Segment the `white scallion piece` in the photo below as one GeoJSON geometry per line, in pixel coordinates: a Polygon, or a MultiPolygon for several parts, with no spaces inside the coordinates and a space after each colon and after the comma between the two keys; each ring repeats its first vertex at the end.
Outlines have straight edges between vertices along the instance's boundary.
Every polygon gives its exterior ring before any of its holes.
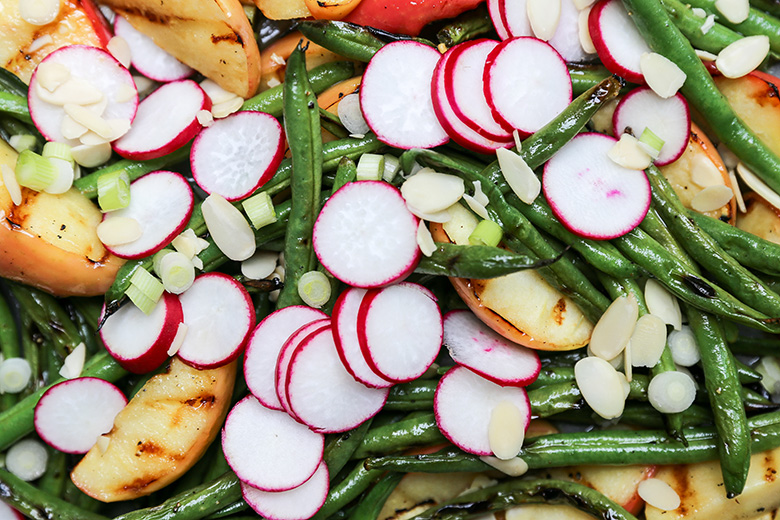
{"type": "Polygon", "coordinates": [[[630,340],[631,350],[631,358],[630,363],[626,361],[626,367],[630,365],[637,367],[646,367],[651,368],[655,366],[660,359],[666,344],[667,335],[666,330],[666,325],[662,319],[652,314],[645,314],[638,319],[630,340]]]}
{"type": "Polygon", "coordinates": [[[420,219],[416,235],[417,242],[423,255],[430,257],[436,249],[436,246],[431,233],[424,221],[420,219]]]}
{"type": "Polygon", "coordinates": [[[338,116],[345,129],[351,134],[364,134],[369,133],[370,129],[363,116],[360,104],[360,96],[354,92],[343,97],[339,102],[337,108],[338,116]]]}
{"type": "Polygon", "coordinates": [[[662,319],[666,324],[670,325],[676,330],[680,330],[682,326],[682,316],[679,303],[676,297],[666,290],[664,286],[655,280],[648,279],[645,286],[645,298],[648,309],[650,313],[662,319]]]}
{"type": "Polygon", "coordinates": [[[143,230],[140,224],[136,219],[129,217],[115,217],[104,218],[104,220],[96,227],[97,235],[101,242],[109,247],[127,244],[139,239],[143,234],[143,230]]]}
{"type": "Polygon", "coordinates": [[[637,489],[638,494],[648,505],[664,511],[671,511],[676,509],[681,505],[681,500],[678,494],[669,484],[662,480],[655,478],[649,478],[640,482],[637,489]]]}
{"type": "Polygon", "coordinates": [[[401,193],[408,206],[412,207],[424,214],[434,214],[445,210],[460,200],[465,191],[465,185],[462,179],[454,175],[437,172],[429,168],[424,168],[407,179],[401,186],[401,193]]]}
{"type": "Polygon", "coordinates": [[[606,361],[597,357],[587,357],[578,361],[575,365],[575,379],[584,399],[594,412],[603,418],[609,420],[618,417],[623,413],[625,402],[623,383],[625,379],[623,375],[618,372],[606,361]]]}
{"type": "Polygon", "coordinates": [[[361,154],[361,156],[357,164],[357,171],[356,178],[358,181],[365,180],[381,180],[384,174],[385,167],[384,164],[384,155],[367,153],[361,154]]]}
{"type": "Polygon", "coordinates": [[[18,393],[25,389],[29,383],[32,372],[29,362],[23,358],[18,357],[14,358],[9,358],[0,363],[0,393],[18,393]]]}
{"type": "Polygon", "coordinates": [[[634,296],[621,296],[614,300],[596,324],[592,332],[589,346],[594,355],[603,360],[612,360],[620,354],[631,337],[638,318],[638,304],[634,296]]]}
{"type": "Polygon", "coordinates": [[[555,34],[560,20],[561,12],[561,0],[527,0],[526,5],[527,15],[531,29],[535,37],[541,40],[546,41],[550,40],[555,34]]]}
{"type": "Polygon", "coordinates": [[[748,18],[750,7],[748,0],[715,0],[715,8],[730,22],[734,24],[739,24],[743,22],[748,18]]]}
{"type": "Polygon", "coordinates": [[[695,399],[696,391],[695,385],[693,379],[688,375],[679,371],[667,371],[654,376],[651,380],[648,387],[648,399],[651,405],[657,410],[662,413],[677,413],[682,412],[688,409],[695,399]]]}
{"type": "Polygon", "coordinates": [[[276,268],[279,255],[273,251],[257,251],[253,256],[241,263],[241,271],[243,275],[250,279],[257,280],[261,280],[270,276],[276,268]]]}
{"type": "Polygon", "coordinates": [[[668,344],[675,364],[684,367],[689,367],[694,365],[700,361],[701,355],[694,334],[689,326],[684,326],[679,330],[675,330],[670,333],[668,337],[668,344]]]}
{"type": "Polygon", "coordinates": [[[708,186],[695,195],[691,201],[691,208],[700,212],[707,212],[717,210],[729,202],[735,196],[730,186],[722,185],[718,185],[708,186]]]}
{"type": "Polygon", "coordinates": [[[384,154],[384,170],[382,176],[382,180],[389,183],[393,181],[401,169],[400,160],[395,156],[391,154],[384,154]]]}
{"type": "Polygon", "coordinates": [[[273,223],[277,221],[277,217],[273,203],[270,196],[267,192],[261,192],[242,201],[242,206],[247,216],[255,229],[259,229],[265,226],[273,223]]]}
{"type": "Polygon", "coordinates": [[[171,252],[160,259],[160,269],[159,274],[165,290],[173,294],[180,294],[187,290],[193,284],[195,277],[195,268],[190,258],[183,254],[178,252],[171,252]]]}
{"type": "Polygon", "coordinates": [[[755,70],[764,60],[769,52],[770,48],[769,38],[764,35],[758,35],[744,37],[730,44],[719,53],[715,63],[718,70],[725,76],[729,78],[739,78],[755,70]]]}
{"type": "Polygon", "coordinates": [[[606,154],[613,162],[625,168],[636,170],[645,170],[652,162],[652,156],[641,146],[639,141],[633,136],[625,132],[606,154]]]}
{"type": "Polygon", "coordinates": [[[503,176],[512,190],[521,200],[527,204],[532,204],[541,191],[541,183],[539,179],[533,171],[519,155],[507,149],[499,148],[496,152],[499,165],[503,176]]]}
{"type": "Polygon", "coordinates": [[[63,365],[59,372],[60,376],[66,379],[73,379],[81,376],[86,358],[86,346],[82,341],[64,360],[63,365]]]}
{"type": "Polygon", "coordinates": [[[151,313],[162,295],[164,288],[161,282],[146,270],[138,267],[133,273],[130,279],[130,285],[126,291],[127,295],[134,304],[143,312],[148,315],[151,313]]]}
{"type": "Polygon", "coordinates": [[[44,191],[51,194],[62,194],[68,191],[72,186],[75,176],[75,163],[54,157],[50,157],[49,160],[58,170],[58,174],[54,180],[44,191]]]}
{"type": "Polygon", "coordinates": [[[297,284],[298,293],[305,304],[314,308],[321,308],[329,300],[331,293],[331,286],[328,277],[323,273],[319,271],[308,271],[301,276],[297,284]]]}
{"type": "Polygon", "coordinates": [[[30,150],[25,150],[18,156],[15,168],[16,179],[19,185],[37,191],[43,191],[55,181],[59,172],[58,168],[47,158],[41,156],[30,150]]]}
{"type": "Polygon", "coordinates": [[[46,470],[48,458],[48,454],[44,445],[39,441],[32,439],[25,439],[14,444],[7,452],[5,462],[7,470],[22,480],[27,482],[35,480],[42,476],[46,470]]]}
{"type": "Polygon", "coordinates": [[[210,234],[219,249],[229,258],[236,261],[244,261],[253,255],[256,247],[254,234],[249,224],[240,211],[218,194],[213,193],[204,200],[202,207],[204,219],[210,234]]]}
{"type": "Polygon", "coordinates": [[[44,26],[56,20],[59,15],[60,10],[61,0],[19,0],[18,3],[20,17],[26,22],[38,26],[44,26]]]}
{"type": "Polygon", "coordinates": [[[745,183],[749,187],[774,207],[780,209],[780,195],[770,188],[754,173],[742,162],[741,162],[737,164],[736,170],[740,177],[745,183]]]}
{"type": "Polygon", "coordinates": [[[37,140],[35,136],[28,134],[17,134],[10,136],[8,143],[15,150],[19,153],[25,150],[30,150],[35,148],[37,144],[37,140]]]}
{"type": "Polygon", "coordinates": [[[490,448],[499,460],[509,460],[516,457],[522,448],[525,432],[525,420],[521,411],[513,402],[504,400],[498,403],[491,412],[488,428],[488,436],[490,448]]]}
{"type": "Polygon", "coordinates": [[[640,69],[648,85],[656,94],[665,99],[675,95],[686,79],[686,74],[673,62],[667,58],[657,53],[643,53],[640,59],[640,69]]]}
{"type": "Polygon", "coordinates": [[[509,476],[518,477],[524,475],[529,469],[528,465],[522,458],[516,457],[509,460],[502,460],[492,456],[481,456],[480,460],[497,470],[509,476]]]}

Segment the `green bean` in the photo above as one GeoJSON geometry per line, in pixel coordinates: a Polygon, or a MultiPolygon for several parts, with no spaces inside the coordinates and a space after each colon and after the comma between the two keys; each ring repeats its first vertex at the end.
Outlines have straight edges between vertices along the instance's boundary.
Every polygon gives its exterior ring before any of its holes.
{"type": "Polygon", "coordinates": [[[336,435],[330,439],[324,449],[323,459],[327,465],[331,480],[341,471],[351,458],[356,449],[360,446],[373,421],[369,420],[352,430],[336,435]]]}
{"type": "Polygon", "coordinates": [[[241,499],[205,517],[207,520],[224,518],[228,517],[232,520],[236,520],[245,518],[248,520],[257,520],[257,516],[247,517],[240,517],[234,518],[233,515],[250,509],[249,505],[242,499],[241,499]]]}
{"type": "Polygon", "coordinates": [[[418,417],[403,420],[387,425],[371,429],[367,432],[360,445],[353,454],[353,458],[360,459],[374,454],[398,451],[412,447],[436,444],[445,440],[438,427],[433,413],[425,413],[418,417]]]}
{"type": "Polygon", "coordinates": [[[0,68],[0,90],[26,98],[28,91],[28,86],[15,74],[9,70],[4,68],[0,68]]]}
{"type": "Polygon", "coordinates": [[[359,496],[373,483],[381,477],[382,471],[369,470],[365,469],[364,464],[359,461],[345,479],[330,489],[328,495],[324,504],[317,514],[312,517],[312,520],[323,520],[328,518],[351,502],[359,496]]]}
{"type": "Polygon", "coordinates": [[[9,115],[27,124],[32,124],[32,120],[29,111],[26,98],[18,95],[6,92],[0,91],[0,113],[9,115]]]}
{"type": "Polygon", "coordinates": [[[771,50],[775,53],[780,53],[780,21],[772,16],[766,14],[755,8],[751,8],[748,12],[747,18],[742,23],[732,23],[716,9],[716,0],[685,0],[693,7],[703,8],[709,14],[714,14],[722,24],[745,36],[758,35],[766,35],[769,39],[771,50]]]}
{"type": "Polygon", "coordinates": [[[729,343],[730,348],[735,354],[754,355],[764,356],[762,355],[780,356],[780,339],[773,337],[762,337],[758,338],[752,337],[740,336],[734,341],[729,343]]]}
{"type": "MultiPolygon", "coordinates": [[[[4,295],[0,292],[0,352],[5,359],[20,357],[21,352],[19,334],[15,319],[11,308],[7,300],[4,295]]],[[[15,404],[17,400],[17,395],[9,393],[4,393],[0,399],[0,409],[5,409],[9,408],[15,404]]]]}
{"type": "Polygon", "coordinates": [[[353,509],[349,517],[350,520],[357,520],[376,519],[381,511],[385,503],[390,495],[395,489],[405,474],[400,473],[389,473],[380,479],[362,498],[355,509],[353,509]]]}
{"type": "Polygon", "coordinates": [[[575,381],[552,384],[533,389],[528,392],[528,396],[531,403],[532,414],[537,417],[542,418],[546,418],[568,410],[578,409],[584,406],[584,402],[578,386],[575,381]]]}
{"type": "Polygon", "coordinates": [[[10,284],[10,290],[19,303],[23,311],[29,315],[42,335],[51,342],[60,356],[64,358],[82,342],[77,328],[71,319],[54,297],[39,290],[17,284],[10,284]]]}
{"type": "Polygon", "coordinates": [[[694,14],[691,9],[692,3],[683,3],[677,0],[660,0],[670,18],[681,32],[694,47],[717,55],[721,50],[730,44],[742,38],[740,34],[720,23],[715,23],[705,31],[701,29],[706,24],[706,18],[700,17],[694,14]]]}
{"type": "Polygon", "coordinates": [[[438,380],[427,381],[418,379],[418,380],[406,383],[395,385],[391,388],[383,410],[390,411],[418,411],[425,410],[429,411],[433,409],[433,402],[435,390],[438,380]]]}
{"type": "Polygon", "coordinates": [[[700,274],[700,267],[692,260],[672,234],[658,212],[656,208],[651,205],[644,219],[640,224],[640,229],[646,233],[660,244],[679,261],[686,265],[693,273],[700,274]]]}
{"type": "Polygon", "coordinates": [[[21,315],[22,332],[21,336],[22,340],[21,343],[23,352],[23,356],[30,366],[31,372],[31,380],[26,389],[37,388],[42,380],[42,357],[40,351],[40,344],[43,340],[34,325],[32,319],[26,312],[21,315]]]}
{"type": "Polygon", "coordinates": [[[364,27],[347,22],[339,21],[316,20],[314,21],[304,21],[297,26],[298,30],[311,41],[333,52],[346,58],[364,62],[368,62],[378,50],[384,46],[385,42],[376,37],[373,33],[364,27]]]}
{"type": "Polygon", "coordinates": [[[446,25],[437,32],[437,37],[438,41],[448,47],[452,47],[463,42],[492,31],[494,27],[486,6],[484,4],[475,9],[464,13],[446,25]]]}
{"type": "Polygon", "coordinates": [[[502,276],[526,269],[536,269],[550,265],[558,260],[560,256],[539,261],[528,256],[519,254],[497,247],[482,245],[459,245],[448,243],[436,243],[437,247],[430,256],[423,256],[415,270],[416,273],[455,277],[484,279],[502,276]]]}
{"type": "Polygon", "coordinates": [[[762,375],[756,370],[737,359],[735,359],[735,365],[740,383],[744,385],[749,384],[760,383],[762,379],[762,375]]]}
{"type": "Polygon", "coordinates": [[[776,17],[780,16],[780,0],[750,0],[750,5],[757,9],[763,10],[763,11],[776,17]]]}

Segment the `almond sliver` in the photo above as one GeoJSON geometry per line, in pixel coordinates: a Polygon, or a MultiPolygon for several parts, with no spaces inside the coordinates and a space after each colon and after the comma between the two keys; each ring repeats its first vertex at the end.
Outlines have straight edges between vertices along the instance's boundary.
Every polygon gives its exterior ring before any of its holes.
{"type": "Polygon", "coordinates": [[[726,47],[719,53],[715,63],[717,68],[725,77],[732,78],[739,78],[753,71],[763,62],[770,50],[770,45],[768,37],[764,35],[750,36],[744,37],[732,43],[726,47]]]}

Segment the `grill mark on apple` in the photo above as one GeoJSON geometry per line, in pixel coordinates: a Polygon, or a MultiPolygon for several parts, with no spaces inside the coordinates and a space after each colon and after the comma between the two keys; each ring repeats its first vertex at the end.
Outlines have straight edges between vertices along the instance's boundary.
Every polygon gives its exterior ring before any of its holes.
{"type": "Polygon", "coordinates": [[[564,320],[567,309],[566,302],[564,298],[560,298],[556,303],[552,310],[552,318],[558,325],[562,325],[564,320]]]}
{"type": "Polygon", "coordinates": [[[762,80],[763,85],[755,89],[751,96],[755,101],[758,104],[762,107],[769,106],[777,106],[780,101],[780,96],[777,87],[773,84],[762,80]]]}
{"type": "Polygon", "coordinates": [[[148,477],[144,478],[138,478],[129,484],[122,486],[123,491],[131,491],[135,493],[141,492],[147,487],[159,479],[156,477],[148,477]]]}
{"type": "Polygon", "coordinates": [[[244,42],[242,37],[238,34],[234,32],[230,32],[232,33],[219,35],[215,34],[211,34],[211,39],[212,43],[217,44],[224,41],[236,43],[244,47],[244,42]]]}
{"type": "Polygon", "coordinates": [[[765,454],[764,461],[765,468],[764,477],[765,481],[771,483],[775,481],[777,477],[776,460],[773,452],[768,452],[765,454]]]}
{"type": "Polygon", "coordinates": [[[161,14],[137,7],[125,7],[123,8],[117,8],[116,12],[126,18],[139,17],[144,19],[152,23],[162,25],[167,25],[174,21],[193,21],[193,19],[176,16],[161,14]]]}
{"type": "Polygon", "coordinates": [[[678,510],[682,517],[688,516],[688,510],[687,503],[689,499],[695,495],[695,489],[690,489],[691,479],[687,465],[676,465],[671,467],[672,471],[672,477],[675,482],[672,486],[678,494],[681,500],[681,504],[678,510]]]}

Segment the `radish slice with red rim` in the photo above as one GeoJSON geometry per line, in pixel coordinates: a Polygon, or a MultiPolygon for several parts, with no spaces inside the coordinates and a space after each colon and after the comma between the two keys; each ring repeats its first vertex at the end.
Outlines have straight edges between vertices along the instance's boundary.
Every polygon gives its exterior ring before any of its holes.
{"type": "Polygon", "coordinates": [[[129,243],[119,245],[105,246],[109,251],[122,258],[134,259],[153,255],[172,241],[186,226],[192,213],[194,202],[192,190],[182,175],[169,171],[160,170],[147,174],[133,182],[130,187],[130,204],[125,208],[104,214],[103,220],[115,218],[131,218],[140,224],[143,231],[141,237],[129,243]]]}
{"type": "Polygon", "coordinates": [[[145,314],[136,305],[125,305],[106,319],[99,332],[106,349],[122,367],[131,372],[138,374],[148,373],[159,367],[168,357],[168,351],[177,333],[179,326],[183,321],[183,312],[178,296],[165,292],[149,315],[145,314]]]}
{"type": "Polygon", "coordinates": [[[243,367],[245,379],[250,392],[266,407],[277,410],[284,410],[277,396],[275,379],[277,360],[284,345],[291,335],[303,326],[315,321],[329,318],[321,311],[300,305],[282,308],[275,311],[262,320],[251,334],[247,342],[243,367]]]}
{"type": "Polygon", "coordinates": [[[196,368],[203,369],[217,367],[228,363],[238,357],[244,347],[247,336],[255,324],[255,311],[251,298],[243,286],[230,276],[220,273],[209,273],[198,276],[190,288],[179,296],[184,316],[184,323],[189,327],[177,354],[182,361],[196,368]]]}
{"type": "Polygon", "coordinates": [[[430,95],[430,87],[432,75],[440,56],[439,50],[416,41],[404,40],[390,43],[381,48],[372,58],[365,70],[360,89],[360,102],[365,120],[380,141],[395,147],[404,149],[419,148],[429,148],[441,145],[448,141],[448,137],[435,116],[430,95]]]}
{"type": "Polygon", "coordinates": [[[144,76],[158,82],[167,82],[185,79],[193,74],[194,70],[177,59],[161,48],[149,37],[137,30],[121,15],[116,15],[114,22],[114,34],[123,38],[127,43],[131,52],[133,67],[144,76]]]}
{"type": "Polygon", "coordinates": [[[25,520],[26,517],[24,516],[17,510],[5,502],[0,499],[0,518],[7,520],[25,520]]]}
{"type": "Polygon", "coordinates": [[[588,20],[589,32],[598,56],[609,71],[633,83],[643,84],[645,80],[640,67],[640,58],[642,54],[652,52],[642,37],[620,0],[605,0],[595,4],[590,12],[588,20]]]}
{"type": "Polygon", "coordinates": [[[115,119],[130,122],[134,120],[138,106],[138,93],[130,72],[107,52],[99,48],[81,45],[70,45],[54,51],[42,60],[31,77],[28,98],[28,103],[31,117],[36,127],[47,140],[66,143],[72,146],[80,145],[79,139],[69,139],[64,136],[61,129],[65,115],[64,103],[72,103],[84,106],[97,105],[103,101],[108,102],[100,115],[105,120],[115,119]],[[53,64],[65,67],[69,73],[69,79],[52,92],[46,89],[41,82],[42,70],[53,64]],[[66,91],[80,91],[82,95],[88,91],[103,94],[93,103],[79,103],[66,91]]]}
{"type": "Polygon", "coordinates": [[[454,310],[444,316],[443,341],[453,360],[458,364],[466,367],[483,377],[499,385],[526,386],[535,380],[541,369],[541,362],[535,351],[515,344],[492,330],[468,310],[454,310]]]}
{"type": "Polygon", "coordinates": [[[369,365],[360,346],[358,334],[358,313],[360,305],[368,290],[352,287],[342,292],[334,304],[333,313],[333,319],[334,337],[340,358],[346,369],[355,379],[368,386],[376,388],[385,388],[393,385],[394,383],[376,374],[369,365]]]}
{"type": "Polygon", "coordinates": [[[503,17],[502,8],[503,0],[487,0],[487,4],[489,15],[494,26],[494,28],[500,39],[504,40],[511,36],[508,31],[503,17]]]}
{"type": "Polygon", "coordinates": [[[358,335],[361,348],[368,364],[378,375],[395,382],[406,382],[420,377],[431,365],[438,355],[442,342],[443,327],[441,314],[434,297],[429,291],[420,285],[409,283],[402,283],[370,291],[362,299],[358,314],[358,335]]]}
{"type": "Polygon", "coordinates": [[[287,491],[272,492],[259,490],[242,481],[241,486],[243,498],[254,511],[268,520],[305,520],[312,517],[322,506],[326,500],[329,488],[329,475],[326,463],[321,462],[312,477],[301,485],[287,491]]]}
{"type": "Polygon", "coordinates": [[[390,284],[406,277],[413,271],[419,261],[421,254],[417,241],[418,220],[407,208],[405,202],[398,189],[387,183],[379,181],[360,181],[347,184],[334,193],[326,203],[315,222],[313,230],[313,247],[317,257],[324,267],[338,279],[350,285],[360,287],[376,287],[390,284]]]}
{"type": "Polygon", "coordinates": [[[485,94],[497,120],[527,135],[535,132],[557,116],[572,100],[572,88],[571,79],[566,64],[559,54],[547,43],[537,39],[528,37],[518,37],[503,41],[489,54],[484,71],[485,94]]]}
{"type": "Polygon", "coordinates": [[[246,197],[269,180],[275,172],[283,157],[284,149],[284,136],[281,125],[273,116],[262,112],[252,111],[242,111],[216,121],[197,136],[193,144],[190,159],[194,179],[202,189],[208,193],[216,193],[231,201],[246,197]]]}
{"type": "Polygon", "coordinates": [[[545,165],[542,183],[544,193],[554,213],[569,230],[581,236],[597,239],[609,239],[621,236],[640,224],[649,209],[651,194],[649,181],[643,171],[627,169],[614,162],[606,155],[617,141],[612,137],[595,133],[581,133],[561,148],[545,165]]]}
{"type": "Polygon", "coordinates": [[[690,115],[687,100],[680,94],[665,99],[660,97],[648,87],[641,87],[631,91],[619,103],[613,115],[613,125],[615,136],[619,138],[621,134],[629,129],[638,140],[647,127],[656,135],[665,142],[658,156],[654,162],[657,166],[663,166],[675,161],[683,154],[689,142],[690,130],[690,115]]]}
{"type": "Polygon", "coordinates": [[[267,408],[250,395],[235,404],[226,419],[222,434],[222,447],[226,460],[239,479],[251,486],[264,491],[287,491],[299,486],[311,478],[322,461],[324,446],[324,436],[311,430],[306,426],[297,422],[286,413],[267,408]]]}
{"type": "Polygon", "coordinates": [[[129,132],[113,143],[114,150],[124,158],[136,160],[147,160],[157,158],[179,149],[196,136],[202,128],[196,116],[202,110],[211,110],[211,100],[196,82],[188,79],[164,84],[144,99],[138,106],[136,117],[129,132]],[[166,114],[161,119],[160,114],[166,114]]]}
{"type": "Polygon", "coordinates": [[[464,367],[456,366],[449,370],[440,380],[435,392],[434,403],[434,411],[439,429],[452,443],[467,452],[482,456],[493,455],[490,440],[490,423],[493,409],[502,402],[507,401],[514,405],[525,419],[523,435],[531,419],[531,407],[527,392],[523,387],[508,386],[502,387],[480,376],[464,367]]]}
{"type": "Polygon", "coordinates": [[[127,397],[114,385],[104,380],[92,377],[82,377],[61,382],[51,387],[43,394],[35,408],[34,421],[36,432],[45,442],[54,448],[65,453],[79,454],[88,452],[96,442],[99,436],[112,430],[115,416],[127,405],[127,397]]]}
{"type": "Polygon", "coordinates": [[[307,336],[292,353],[286,377],[286,394],[295,417],[315,431],[323,433],[336,433],[346,431],[358,426],[379,412],[385,403],[389,389],[370,388],[357,381],[347,372],[338,355],[333,336],[332,329],[329,325],[307,336]]]}

